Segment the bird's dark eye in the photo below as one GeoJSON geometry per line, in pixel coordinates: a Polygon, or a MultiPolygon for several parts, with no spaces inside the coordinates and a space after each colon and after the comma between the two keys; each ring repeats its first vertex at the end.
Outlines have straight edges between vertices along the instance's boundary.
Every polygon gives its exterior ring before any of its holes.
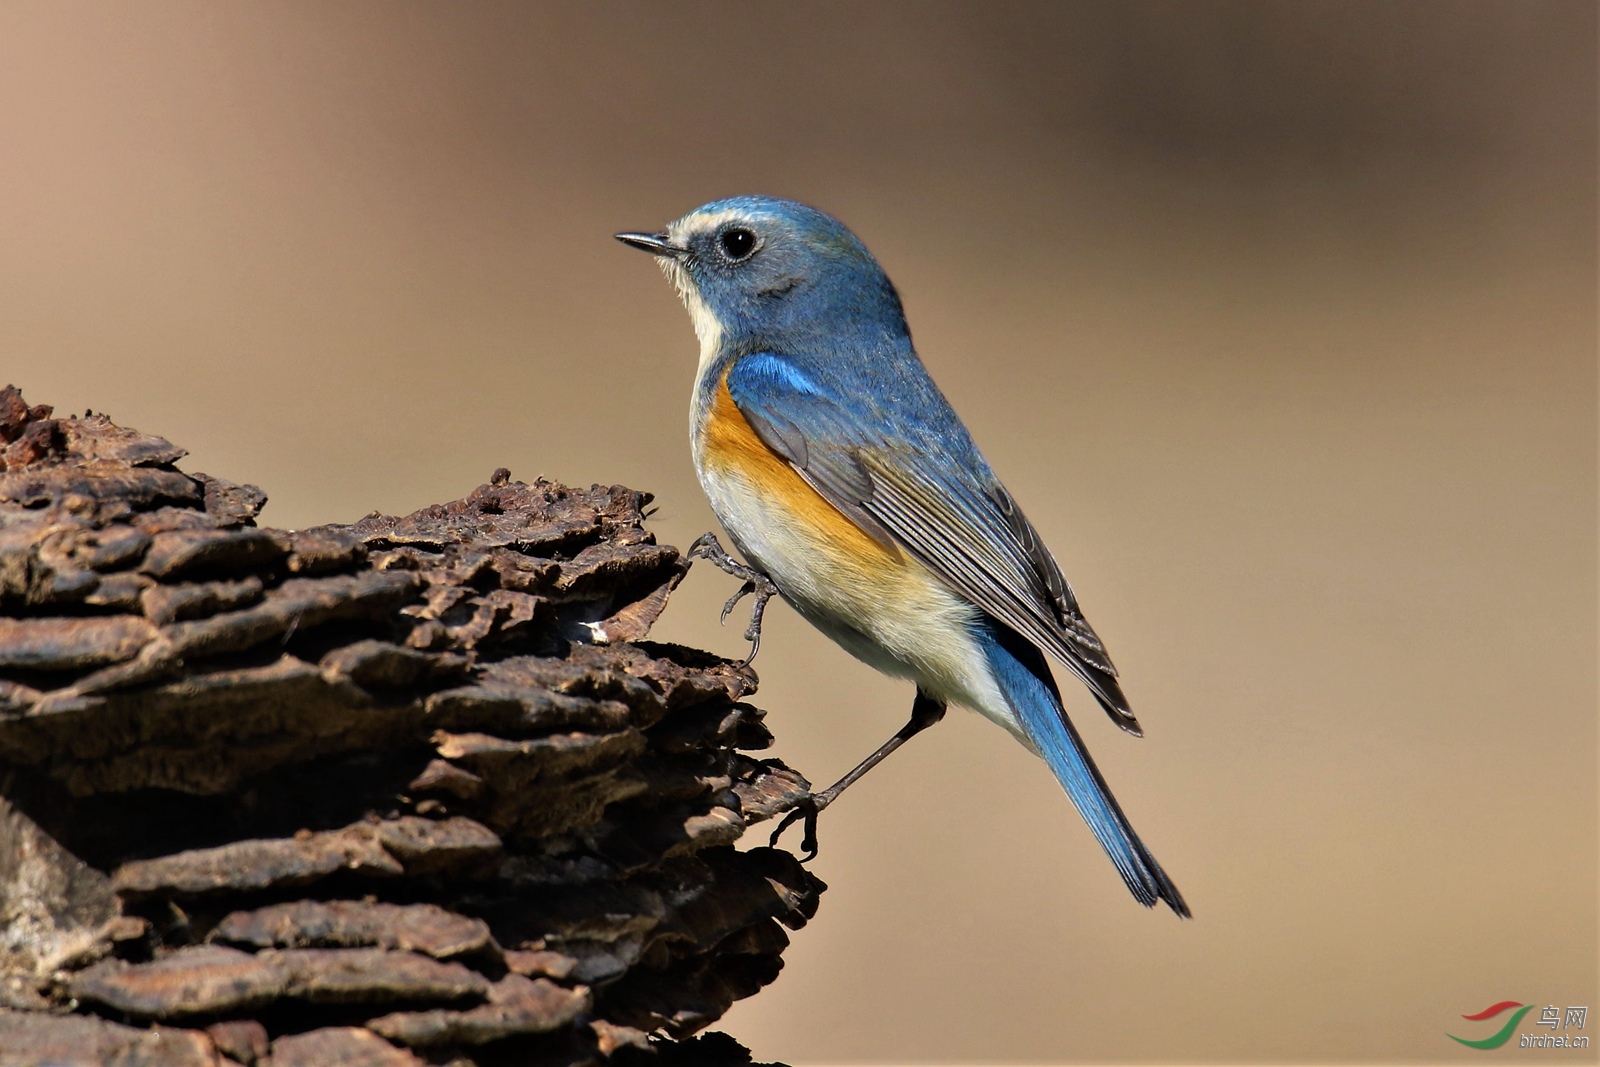
{"type": "Polygon", "coordinates": [[[720,234],[719,240],[722,251],[731,260],[736,261],[743,260],[753,253],[756,245],[756,237],[750,230],[742,228],[729,228],[720,234]]]}

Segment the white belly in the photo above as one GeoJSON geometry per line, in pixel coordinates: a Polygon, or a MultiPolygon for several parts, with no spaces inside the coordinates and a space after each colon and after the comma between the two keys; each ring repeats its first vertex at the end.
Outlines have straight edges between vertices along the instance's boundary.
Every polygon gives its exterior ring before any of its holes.
{"type": "Polygon", "coordinates": [[[735,472],[697,463],[702,485],[716,515],[742,554],[776,583],[785,598],[811,623],[862,662],[893,676],[909,678],[931,696],[979,711],[1032,747],[993,679],[990,667],[971,633],[977,610],[916,561],[903,557],[890,567],[819,537],[816,530],[795,520],[795,513],[735,472]]]}

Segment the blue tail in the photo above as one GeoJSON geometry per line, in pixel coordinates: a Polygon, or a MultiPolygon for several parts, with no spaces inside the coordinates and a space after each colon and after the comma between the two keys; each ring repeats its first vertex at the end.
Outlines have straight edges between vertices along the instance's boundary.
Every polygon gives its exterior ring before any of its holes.
{"type": "Polygon", "coordinates": [[[1147,907],[1163,899],[1179,917],[1190,917],[1190,912],[1180,893],[1130,825],[1065,712],[1061,697],[1044,657],[1037,648],[1003,625],[988,619],[986,627],[978,636],[1003,692],[1033,742],[1117,868],[1133,895],[1147,907]]]}

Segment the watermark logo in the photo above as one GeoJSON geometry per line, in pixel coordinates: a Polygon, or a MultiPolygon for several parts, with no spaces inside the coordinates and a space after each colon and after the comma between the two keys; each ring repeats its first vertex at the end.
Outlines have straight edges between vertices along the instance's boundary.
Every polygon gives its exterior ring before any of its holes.
{"type": "MultiPolygon", "coordinates": [[[[1587,1006],[1568,1006],[1564,1012],[1554,1004],[1542,1009],[1536,1026],[1549,1028],[1552,1032],[1547,1034],[1524,1034],[1520,1036],[1519,1048],[1589,1048],[1589,1036],[1555,1031],[1581,1030],[1586,1026],[1587,1006]]],[[[1508,1000],[1493,1004],[1479,1012],[1461,1016],[1466,1020],[1478,1022],[1492,1019],[1509,1011],[1511,1015],[1494,1034],[1480,1039],[1463,1038],[1447,1032],[1446,1036],[1465,1046],[1482,1050],[1498,1049],[1508,1043],[1526,1015],[1533,1011],[1534,1006],[1508,1000]]]]}

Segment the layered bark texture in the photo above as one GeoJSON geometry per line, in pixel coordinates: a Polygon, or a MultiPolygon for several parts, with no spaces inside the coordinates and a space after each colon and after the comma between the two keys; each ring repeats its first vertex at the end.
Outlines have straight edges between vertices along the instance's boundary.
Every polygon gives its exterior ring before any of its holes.
{"type": "Polygon", "coordinates": [[[288,532],[256,526],[262,491],[176,467],[184,450],[96,415],[57,419],[10,388],[0,393],[0,1065],[81,1064],[288,1067],[749,1061],[729,1038],[694,1034],[777,976],[788,935],[813,915],[823,885],[782,850],[733,848],[747,825],[790,808],[808,786],[792,769],[747,754],[769,745],[750,670],[698,651],[644,640],[686,568],[642,526],[648,495],[626,489],[514,482],[503,469],[465,498],[399,518],[374,514],[354,524],[288,532]]]}

